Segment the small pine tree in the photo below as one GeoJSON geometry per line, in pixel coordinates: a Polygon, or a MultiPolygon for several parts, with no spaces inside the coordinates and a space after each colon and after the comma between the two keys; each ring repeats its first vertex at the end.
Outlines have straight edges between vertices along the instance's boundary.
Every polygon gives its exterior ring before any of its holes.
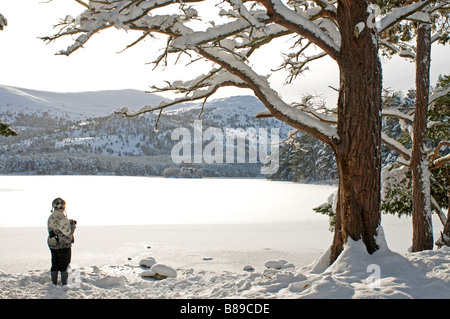
{"type": "Polygon", "coordinates": [[[337,171],[336,164],[333,153],[330,147],[307,134],[299,133],[294,137],[280,146],[279,170],[266,178],[273,180],[287,180],[306,183],[317,182],[331,182],[337,180],[337,171]]]}
{"type": "MultiPolygon", "coordinates": [[[[438,99],[430,106],[428,114],[428,121],[431,125],[428,126],[427,135],[427,145],[430,150],[434,150],[434,154],[429,156],[429,163],[431,175],[431,194],[441,208],[448,209],[450,196],[450,170],[448,164],[445,166],[433,167],[433,159],[440,158],[450,153],[450,146],[445,142],[450,140],[450,120],[448,116],[450,113],[450,97],[447,95],[438,99]]],[[[401,164],[393,164],[384,168],[384,176],[382,208],[384,213],[395,214],[399,216],[406,215],[410,216],[412,209],[412,181],[411,171],[405,167],[401,178],[397,175],[394,177],[389,173],[396,169],[397,173],[401,168],[401,164]],[[396,182],[389,181],[395,177],[396,182]]],[[[450,76],[440,76],[435,90],[438,91],[447,88],[450,84],[450,76]]],[[[395,136],[401,143],[409,147],[411,144],[410,136],[406,134],[400,134],[395,136]]],[[[408,99],[414,98],[415,92],[410,91],[405,98],[404,103],[408,103],[408,99]]]]}
{"type": "Polygon", "coordinates": [[[7,137],[12,136],[16,136],[18,135],[17,132],[10,128],[10,125],[6,123],[1,122],[1,119],[0,122],[0,136],[5,136],[7,137]]]}

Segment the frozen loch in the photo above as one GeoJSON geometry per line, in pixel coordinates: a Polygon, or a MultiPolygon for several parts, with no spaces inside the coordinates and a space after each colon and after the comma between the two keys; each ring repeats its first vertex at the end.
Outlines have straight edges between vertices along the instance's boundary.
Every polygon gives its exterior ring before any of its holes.
{"type": "MultiPolygon", "coordinates": [[[[299,184],[253,179],[170,179],[152,177],[72,176],[2,176],[0,198],[3,208],[0,217],[0,298],[265,298],[334,297],[341,298],[400,297],[413,298],[450,296],[450,252],[446,249],[413,254],[406,253],[411,240],[411,219],[383,215],[382,224],[384,230],[380,252],[371,256],[367,255],[359,242],[351,242],[337,262],[327,269],[322,261],[334,235],[329,230],[328,217],[316,213],[311,209],[326,201],[336,188],[332,186],[299,184]],[[68,217],[78,220],[68,288],[63,290],[51,287],[49,274],[50,254],[46,244],[46,224],[52,200],[59,196],[66,200],[68,217]],[[159,267],[163,280],[145,276],[154,274],[159,267]],[[367,283],[375,276],[377,280],[377,290],[367,283]]],[[[441,229],[437,218],[434,222],[436,236],[441,229]]]]}

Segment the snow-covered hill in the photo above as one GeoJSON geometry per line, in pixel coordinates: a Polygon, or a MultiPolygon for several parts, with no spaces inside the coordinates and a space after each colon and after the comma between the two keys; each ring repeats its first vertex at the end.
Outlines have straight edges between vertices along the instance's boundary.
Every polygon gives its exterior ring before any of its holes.
{"type": "Polygon", "coordinates": [[[122,107],[126,106],[132,109],[137,109],[146,105],[159,103],[163,98],[154,94],[150,94],[136,90],[113,90],[72,93],[62,93],[41,91],[0,85],[0,102],[1,112],[11,111],[31,113],[40,112],[51,112],[56,116],[67,116],[73,119],[105,116],[122,107]]]}
{"type": "MultiPolygon", "coordinates": [[[[201,117],[203,131],[210,127],[220,128],[224,134],[226,129],[266,128],[270,136],[270,128],[280,128],[280,140],[286,137],[291,127],[275,119],[256,119],[255,115],[264,109],[262,103],[254,96],[236,96],[208,101],[203,108],[202,102],[182,104],[165,110],[158,123],[158,130],[155,130],[157,114],[147,114],[137,117],[125,118],[113,112],[123,106],[136,110],[148,104],[157,105],[162,97],[132,90],[67,93],[58,93],[0,86],[0,119],[10,124],[20,135],[14,138],[0,137],[0,172],[6,174],[103,174],[138,175],[142,174],[161,175],[163,169],[174,165],[170,159],[171,151],[178,140],[172,140],[171,135],[176,128],[187,128],[193,136],[193,123],[201,117]],[[165,161],[160,156],[166,156],[165,161]]],[[[236,165],[232,168],[226,165],[202,167],[215,176],[260,176],[259,172],[261,165],[236,165]]],[[[222,140],[225,148],[226,139],[222,140]]]]}

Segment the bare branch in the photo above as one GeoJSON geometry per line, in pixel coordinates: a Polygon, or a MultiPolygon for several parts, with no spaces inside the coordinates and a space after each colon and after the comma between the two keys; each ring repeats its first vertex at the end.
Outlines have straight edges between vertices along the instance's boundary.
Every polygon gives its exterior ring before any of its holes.
{"type": "Polygon", "coordinates": [[[137,40],[132,43],[128,45],[122,50],[117,53],[121,53],[134,46],[143,40],[148,36],[151,36],[151,33],[149,32],[144,32],[142,36],[140,36],[137,40]]]}
{"type": "Polygon", "coordinates": [[[81,0],[73,0],[76,2],[80,4],[88,9],[89,9],[89,5],[84,2],[81,0]]]}
{"type": "Polygon", "coordinates": [[[288,71],[289,75],[286,80],[286,84],[290,84],[299,75],[304,74],[302,73],[308,69],[304,67],[310,62],[327,56],[326,52],[322,52],[316,55],[306,56],[304,60],[300,60],[299,54],[300,56],[303,51],[302,49],[299,53],[294,56],[290,55],[287,55],[284,61],[281,66],[277,69],[272,71],[276,71],[280,69],[284,69],[288,71]]]}

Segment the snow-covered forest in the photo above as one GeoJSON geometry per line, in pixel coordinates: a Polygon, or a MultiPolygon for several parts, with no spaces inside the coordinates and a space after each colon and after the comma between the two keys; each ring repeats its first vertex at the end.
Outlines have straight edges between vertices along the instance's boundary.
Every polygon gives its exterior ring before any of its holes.
{"type": "MultiPolygon", "coordinates": [[[[40,104],[32,103],[49,92],[29,92],[4,88],[2,98],[3,102],[0,117],[8,121],[20,135],[14,138],[0,137],[2,141],[0,148],[0,173],[6,174],[89,175],[95,174],[106,175],[162,176],[166,168],[181,166],[171,160],[171,150],[179,140],[172,140],[171,135],[174,129],[182,127],[192,130],[194,122],[198,117],[202,107],[200,103],[190,103],[169,111],[160,118],[157,130],[155,130],[157,116],[150,114],[139,117],[125,119],[114,113],[103,115],[103,109],[95,116],[93,101],[104,100],[121,92],[102,92],[100,97],[94,98],[92,93],[79,93],[70,99],[61,94],[49,102],[40,104]],[[63,104],[73,113],[65,115],[64,108],[58,111],[51,107],[63,104]],[[82,108],[76,104],[84,100],[83,108],[91,109],[90,114],[82,116],[82,108]],[[90,102],[86,95],[92,97],[90,102]]],[[[205,106],[202,118],[202,128],[215,127],[232,129],[263,128],[267,129],[280,128],[280,139],[286,138],[291,127],[275,119],[257,119],[253,116],[264,108],[254,96],[238,96],[224,99],[213,100],[205,106]]],[[[205,177],[265,177],[260,173],[261,163],[224,163],[212,164],[200,163],[195,165],[205,177]]],[[[137,93],[129,96],[130,103],[142,103],[137,93]]],[[[246,152],[248,157],[249,148],[247,139],[246,152]]],[[[224,149],[227,141],[224,137],[223,141],[224,149]]]]}

